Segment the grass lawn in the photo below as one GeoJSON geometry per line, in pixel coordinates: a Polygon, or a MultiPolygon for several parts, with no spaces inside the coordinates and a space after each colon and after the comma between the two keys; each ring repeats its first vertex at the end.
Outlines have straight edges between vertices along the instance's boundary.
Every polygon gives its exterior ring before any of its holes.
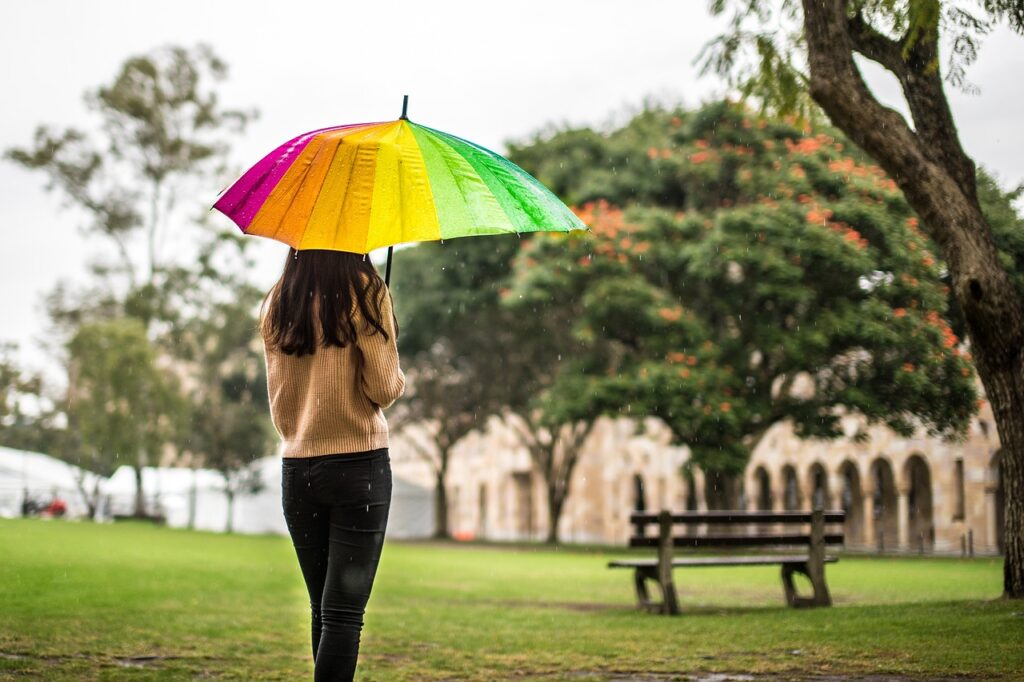
{"type": "MultiPolygon", "coordinates": [[[[803,611],[785,608],[777,567],[678,569],[675,574],[685,615],[671,619],[635,611],[630,572],[604,568],[608,558],[628,555],[614,551],[388,542],[365,617],[358,678],[365,680],[483,680],[508,679],[659,680],[699,673],[742,673],[779,679],[866,677],[1024,679],[1024,604],[1001,601],[1001,560],[846,556],[826,570],[836,607],[803,611]]],[[[110,525],[29,519],[0,521],[0,679],[91,680],[301,680],[312,678],[307,597],[289,539],[276,536],[228,536],[127,522],[110,525]]]]}

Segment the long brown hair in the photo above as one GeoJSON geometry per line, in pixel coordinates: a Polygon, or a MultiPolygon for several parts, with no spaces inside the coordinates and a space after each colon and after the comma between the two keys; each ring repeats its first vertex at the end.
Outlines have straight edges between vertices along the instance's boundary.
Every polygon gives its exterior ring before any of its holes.
{"type": "Polygon", "coordinates": [[[383,295],[390,295],[370,259],[365,255],[329,250],[289,250],[283,273],[264,299],[260,311],[261,318],[260,331],[269,349],[299,356],[313,354],[319,345],[343,347],[356,340],[357,330],[352,318],[357,306],[362,317],[369,325],[371,334],[380,333],[387,339],[388,335],[381,322],[381,303],[383,295]]]}

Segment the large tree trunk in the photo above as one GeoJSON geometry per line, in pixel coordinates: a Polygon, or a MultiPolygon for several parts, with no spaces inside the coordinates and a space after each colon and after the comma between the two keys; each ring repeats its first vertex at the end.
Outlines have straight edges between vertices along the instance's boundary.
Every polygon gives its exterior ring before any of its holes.
{"type": "Polygon", "coordinates": [[[875,159],[897,183],[935,241],[939,244],[952,280],[952,289],[964,315],[978,372],[993,409],[1003,450],[1005,498],[1005,531],[1004,597],[1024,599],[1024,365],[1024,308],[1000,263],[992,236],[977,199],[974,164],[962,150],[942,86],[941,75],[928,67],[938,53],[938,29],[922,37],[904,58],[904,42],[891,39],[873,30],[858,16],[849,19],[845,0],[803,0],[812,96],[834,123],[875,159]],[[880,104],[868,90],[852,58],[854,50],[884,66],[899,79],[916,125],[913,131],[899,113],[880,104]]]}

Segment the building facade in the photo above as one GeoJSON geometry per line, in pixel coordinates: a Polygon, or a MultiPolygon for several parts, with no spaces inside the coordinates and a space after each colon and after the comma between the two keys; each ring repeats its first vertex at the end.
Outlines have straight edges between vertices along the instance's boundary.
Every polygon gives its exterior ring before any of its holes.
{"type": "MultiPolygon", "coordinates": [[[[672,446],[669,430],[658,420],[600,419],[581,450],[558,527],[561,541],[624,544],[632,531],[628,517],[632,510],[739,508],[751,510],[809,510],[816,506],[847,511],[846,547],[898,552],[995,553],[1001,551],[1002,503],[999,469],[999,444],[991,411],[986,402],[962,442],[947,442],[921,434],[906,439],[881,426],[870,427],[854,414],[842,418],[845,437],[834,441],[803,440],[795,436],[790,423],[780,422],[767,431],[754,450],[743,476],[719,491],[720,482],[704,476],[698,467],[684,467],[690,457],[686,447],[672,446]],[[854,438],[861,431],[869,438],[854,438]]],[[[546,486],[512,428],[493,417],[482,431],[472,433],[452,448],[446,482],[449,529],[454,537],[502,540],[543,540],[549,525],[546,486]]],[[[392,461],[395,472],[424,486],[433,486],[436,478],[430,465],[423,435],[407,430],[393,436],[392,461]]]]}

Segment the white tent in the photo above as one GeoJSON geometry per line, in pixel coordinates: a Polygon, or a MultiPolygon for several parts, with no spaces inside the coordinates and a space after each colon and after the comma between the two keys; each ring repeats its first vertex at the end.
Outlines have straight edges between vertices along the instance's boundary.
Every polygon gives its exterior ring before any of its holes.
{"type": "MultiPolygon", "coordinates": [[[[84,517],[88,509],[76,485],[77,477],[82,476],[89,492],[99,479],[101,498],[97,519],[132,514],[137,490],[133,467],[124,464],[106,479],[47,455],[0,448],[0,516],[19,517],[26,488],[33,499],[49,502],[55,493],[68,504],[68,517],[84,517]]],[[[224,477],[215,470],[174,467],[145,467],[142,471],[147,513],[163,516],[170,527],[188,527],[191,517],[195,529],[218,531],[226,530],[228,508],[224,477]]],[[[274,455],[255,461],[250,467],[258,473],[263,485],[261,492],[236,495],[233,512],[234,532],[287,534],[281,503],[281,457],[274,455]]],[[[387,532],[387,537],[402,538],[429,537],[433,530],[433,490],[393,475],[393,492],[387,532]]]]}
{"type": "Polygon", "coordinates": [[[0,516],[9,518],[21,515],[22,505],[26,497],[45,504],[57,496],[67,504],[67,516],[74,518],[87,516],[88,508],[77,485],[80,479],[88,493],[92,492],[97,480],[104,480],[95,474],[45,454],[0,447],[0,516]]]}

